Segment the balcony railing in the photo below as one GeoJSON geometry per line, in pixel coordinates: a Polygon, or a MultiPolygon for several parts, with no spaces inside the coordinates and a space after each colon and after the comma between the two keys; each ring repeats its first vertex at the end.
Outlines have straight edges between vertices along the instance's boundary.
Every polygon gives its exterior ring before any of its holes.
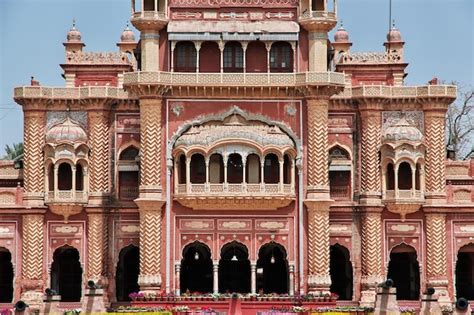
{"type": "Polygon", "coordinates": [[[57,191],[49,191],[46,195],[45,202],[48,203],[87,203],[88,201],[88,195],[86,191],[75,191],[75,192],[71,190],[61,190],[57,191]]]}
{"type": "Polygon", "coordinates": [[[121,88],[116,87],[100,86],[75,87],[73,88],[49,87],[35,86],[26,86],[22,87],[18,87],[14,89],[14,99],[31,98],[58,99],[79,99],[102,98],[109,98],[128,99],[128,93],[121,88]]]}
{"type": "Polygon", "coordinates": [[[152,11],[142,11],[140,12],[134,12],[132,16],[132,18],[149,19],[160,19],[164,20],[168,18],[164,12],[152,11]]]}
{"type": "Polygon", "coordinates": [[[456,86],[450,85],[438,85],[416,86],[393,86],[376,85],[372,86],[367,86],[347,87],[340,93],[333,97],[338,98],[354,98],[361,97],[368,98],[366,97],[383,98],[411,98],[434,97],[446,97],[455,99],[457,95],[457,90],[456,86]]]}
{"type": "Polygon", "coordinates": [[[350,188],[347,186],[330,186],[330,195],[331,199],[339,200],[350,199],[350,188]]]}
{"type": "Polygon", "coordinates": [[[136,199],[139,195],[139,188],[137,187],[120,187],[119,195],[120,199],[121,200],[125,200],[127,201],[136,199]]]}
{"type": "Polygon", "coordinates": [[[336,20],[337,18],[336,14],[335,12],[323,11],[305,11],[307,12],[303,12],[300,16],[300,19],[331,19],[336,20]]]}
{"type": "Polygon", "coordinates": [[[151,85],[155,84],[173,86],[194,86],[198,85],[205,86],[209,85],[214,86],[277,86],[282,87],[312,85],[339,85],[343,86],[345,83],[345,76],[343,73],[329,72],[313,72],[291,73],[203,73],[195,72],[191,73],[177,72],[133,72],[124,74],[124,85],[151,85]]]}
{"type": "Polygon", "coordinates": [[[175,191],[176,195],[182,195],[195,196],[200,195],[204,196],[209,195],[233,195],[260,196],[264,195],[269,197],[273,194],[286,195],[294,195],[294,189],[291,184],[269,184],[265,183],[261,184],[260,183],[254,184],[241,183],[237,184],[223,183],[213,183],[195,184],[191,183],[188,188],[186,184],[178,184],[175,191]]]}
{"type": "Polygon", "coordinates": [[[399,191],[393,190],[387,190],[385,193],[385,199],[388,200],[395,200],[399,199],[404,200],[419,200],[424,198],[422,191],[418,190],[397,190],[399,191]]]}

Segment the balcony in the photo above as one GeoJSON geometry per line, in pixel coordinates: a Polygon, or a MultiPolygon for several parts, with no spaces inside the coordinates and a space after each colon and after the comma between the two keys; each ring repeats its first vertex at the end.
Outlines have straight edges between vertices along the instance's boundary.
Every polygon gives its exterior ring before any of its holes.
{"type": "Polygon", "coordinates": [[[263,86],[276,87],[293,87],[311,85],[328,85],[345,86],[345,76],[343,73],[329,72],[314,72],[292,73],[203,73],[195,72],[191,73],[185,72],[146,72],[140,72],[124,73],[124,86],[139,85],[147,85],[180,86],[213,86],[236,87],[259,87],[263,86]]]}
{"type": "Polygon", "coordinates": [[[383,98],[404,99],[427,98],[448,98],[454,100],[457,96],[457,87],[452,85],[438,85],[416,86],[395,86],[376,85],[372,86],[367,86],[347,87],[340,93],[334,96],[335,99],[344,98],[383,98]]]}
{"type": "Polygon", "coordinates": [[[351,198],[351,193],[350,188],[348,185],[342,186],[337,186],[331,185],[330,188],[330,195],[331,199],[336,200],[350,200],[351,198]]]}
{"type": "Polygon", "coordinates": [[[405,200],[409,201],[418,200],[423,200],[423,193],[419,190],[387,190],[385,194],[385,200],[405,200]]]}
{"type": "Polygon", "coordinates": [[[289,184],[272,184],[262,183],[252,184],[244,183],[240,184],[218,183],[217,184],[211,183],[207,183],[203,184],[189,184],[189,192],[186,184],[181,184],[177,185],[176,195],[197,195],[201,196],[205,194],[210,196],[215,195],[222,195],[222,194],[239,196],[243,194],[251,196],[267,196],[270,194],[274,194],[289,195],[294,194],[294,188],[289,184]]]}
{"type": "Polygon", "coordinates": [[[53,191],[49,191],[46,195],[45,199],[45,203],[73,203],[86,204],[88,201],[88,196],[87,192],[83,191],[62,190],[59,190],[55,192],[53,191]]]}

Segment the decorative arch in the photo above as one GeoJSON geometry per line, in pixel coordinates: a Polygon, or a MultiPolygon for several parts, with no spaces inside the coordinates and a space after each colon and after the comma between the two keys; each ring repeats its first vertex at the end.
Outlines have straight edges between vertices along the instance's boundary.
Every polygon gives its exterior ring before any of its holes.
{"type": "Polygon", "coordinates": [[[119,146],[121,147],[117,150],[117,154],[118,160],[124,160],[121,158],[123,153],[128,150],[133,149],[137,150],[139,156],[140,147],[140,143],[134,139],[132,139],[119,146]]]}
{"type": "Polygon", "coordinates": [[[116,295],[117,301],[130,301],[129,294],[133,292],[138,292],[140,288],[138,284],[139,268],[139,247],[133,244],[129,244],[121,249],[119,254],[119,258],[117,264],[115,281],[116,279],[116,295]]]}
{"type": "Polygon", "coordinates": [[[328,150],[329,154],[329,181],[331,198],[335,200],[346,200],[351,199],[352,193],[352,168],[353,170],[351,150],[347,147],[338,143],[333,143],[328,150]]]}
{"type": "Polygon", "coordinates": [[[339,300],[352,300],[353,292],[353,269],[350,257],[350,252],[348,248],[338,243],[330,246],[330,268],[331,284],[330,291],[337,294],[339,296],[339,300]]]}
{"type": "Polygon", "coordinates": [[[455,282],[456,298],[464,297],[468,300],[474,300],[474,242],[470,242],[458,249],[456,264],[455,267],[455,282]]]}
{"type": "Polygon", "coordinates": [[[338,149],[340,149],[347,157],[347,159],[352,161],[352,153],[350,148],[346,145],[342,144],[338,142],[335,142],[331,144],[328,149],[329,155],[333,150],[338,149]]]}
{"type": "Polygon", "coordinates": [[[420,292],[420,272],[419,263],[417,259],[417,252],[415,248],[403,242],[392,247],[390,251],[390,260],[389,260],[387,277],[392,279],[394,281],[394,285],[397,289],[397,300],[418,300],[420,292]]]}
{"type": "Polygon", "coordinates": [[[80,261],[80,255],[77,249],[68,245],[63,245],[55,250],[53,256],[53,261],[51,269],[51,285],[50,287],[61,295],[61,301],[66,302],[78,302],[81,300],[82,292],[82,274],[83,272],[80,261]]]}
{"type": "Polygon", "coordinates": [[[182,253],[180,280],[180,291],[184,293],[188,292],[189,293],[197,292],[204,293],[209,293],[213,291],[213,269],[212,254],[208,245],[199,241],[194,241],[184,246],[182,253]]]}
{"type": "Polygon", "coordinates": [[[257,272],[256,287],[257,292],[285,294],[289,293],[289,267],[287,257],[287,252],[284,246],[276,242],[272,241],[262,245],[259,250],[257,264],[257,270],[261,270],[261,273],[257,272]]]}
{"type": "Polygon", "coordinates": [[[250,293],[250,264],[248,248],[242,243],[237,241],[233,241],[225,244],[221,249],[221,254],[219,264],[219,293],[250,293]]]}
{"type": "Polygon", "coordinates": [[[11,253],[8,249],[4,247],[0,247],[0,303],[12,303],[14,294],[14,287],[13,283],[14,277],[14,270],[12,262],[12,257],[11,253]]]}

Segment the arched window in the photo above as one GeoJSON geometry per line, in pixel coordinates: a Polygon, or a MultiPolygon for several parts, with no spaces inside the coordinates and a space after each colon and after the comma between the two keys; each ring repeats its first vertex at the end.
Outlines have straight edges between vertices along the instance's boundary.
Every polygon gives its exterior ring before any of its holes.
{"type": "Polygon", "coordinates": [[[323,3],[327,0],[312,0],[312,10],[315,11],[324,11],[325,9],[325,4],[323,3]]]}
{"type": "Polygon", "coordinates": [[[330,291],[337,294],[339,296],[339,300],[352,300],[353,288],[353,270],[352,265],[350,261],[350,255],[349,250],[345,247],[338,244],[330,246],[330,268],[331,284],[330,291]]]}
{"type": "Polygon", "coordinates": [[[198,184],[202,184],[206,182],[206,165],[204,156],[200,154],[196,153],[191,156],[190,167],[190,182],[193,183],[198,184]]]}
{"type": "Polygon", "coordinates": [[[192,292],[209,293],[213,291],[213,264],[209,247],[203,243],[196,241],[187,245],[183,250],[183,258],[181,262],[180,289],[182,293],[189,292],[194,293],[192,292]]]}
{"type": "Polygon", "coordinates": [[[286,153],[284,156],[284,166],[283,179],[283,183],[286,184],[290,184],[291,182],[291,170],[292,164],[290,158],[286,153]]]}
{"type": "Polygon", "coordinates": [[[406,162],[402,162],[399,166],[398,171],[398,189],[401,190],[411,190],[412,188],[412,170],[410,164],[406,162]]]}
{"type": "Polygon", "coordinates": [[[210,156],[209,175],[210,183],[223,183],[224,181],[224,165],[222,156],[219,154],[215,153],[210,156]]]}
{"type": "Polygon", "coordinates": [[[456,295],[457,298],[463,297],[469,300],[474,300],[474,244],[472,243],[462,247],[459,251],[457,256],[456,269],[455,271],[456,295]]]}
{"type": "Polygon", "coordinates": [[[293,50],[290,44],[286,42],[277,42],[272,45],[270,52],[270,72],[293,72],[293,50]]]}
{"type": "Polygon", "coordinates": [[[242,47],[240,43],[236,42],[230,42],[225,45],[223,58],[224,60],[224,72],[243,72],[243,58],[244,56],[242,47]]]}
{"type": "Polygon", "coordinates": [[[201,46],[199,53],[200,54],[199,63],[199,72],[208,72],[215,73],[220,72],[220,52],[218,44],[215,42],[204,42],[201,46]]]}
{"type": "Polygon", "coordinates": [[[72,169],[70,164],[68,163],[62,163],[59,165],[58,172],[58,189],[61,191],[71,190],[72,188],[72,169]]]}
{"type": "Polygon", "coordinates": [[[419,264],[417,260],[417,254],[414,248],[405,244],[401,244],[393,248],[390,254],[390,260],[388,268],[388,278],[392,279],[397,290],[397,300],[419,300],[420,282],[420,275],[419,264]]]}
{"type": "Polygon", "coordinates": [[[392,163],[389,163],[387,166],[387,170],[386,177],[387,175],[386,185],[386,189],[389,190],[395,190],[394,172],[394,168],[392,163]]]}
{"type": "Polygon", "coordinates": [[[184,154],[182,154],[179,156],[178,163],[179,163],[178,172],[179,176],[178,177],[179,184],[186,184],[186,158],[184,154]]]}
{"type": "Polygon", "coordinates": [[[174,58],[175,65],[174,66],[175,71],[180,72],[196,72],[197,53],[195,46],[192,42],[180,42],[176,44],[174,52],[175,55],[174,58]]]}
{"type": "Polygon", "coordinates": [[[128,245],[130,246],[125,247],[120,251],[119,258],[116,271],[116,293],[117,301],[130,301],[129,294],[135,292],[139,291],[138,279],[139,271],[139,247],[132,245],[128,245]]]}
{"type": "Polygon", "coordinates": [[[242,158],[239,154],[235,153],[229,155],[227,163],[227,182],[233,184],[242,183],[243,181],[243,167],[242,158]]]}
{"type": "Polygon", "coordinates": [[[12,257],[10,251],[5,248],[0,247],[0,303],[11,303],[13,299],[13,293],[14,289],[13,286],[14,270],[13,272],[12,257]]]}
{"type": "Polygon", "coordinates": [[[343,148],[339,146],[334,146],[329,151],[329,158],[330,162],[329,169],[330,197],[336,200],[346,200],[351,198],[351,177],[352,163],[349,152],[343,148]]]}
{"type": "Polygon", "coordinates": [[[257,292],[272,293],[276,293],[281,294],[288,293],[289,286],[288,285],[289,281],[288,264],[286,251],[283,246],[275,242],[271,242],[262,246],[259,251],[257,266],[257,280],[256,286],[257,292]]]}
{"type": "Polygon", "coordinates": [[[55,250],[53,257],[53,263],[51,269],[51,288],[61,295],[61,301],[66,302],[78,302],[81,300],[82,290],[82,270],[79,258],[79,252],[74,247],[64,246],[55,250]]]}
{"type": "Polygon", "coordinates": [[[119,157],[119,163],[118,167],[119,173],[119,181],[118,185],[119,189],[119,200],[129,201],[138,198],[139,192],[139,169],[138,165],[139,149],[132,146],[130,146],[122,151],[119,157]]]}
{"type": "Polygon", "coordinates": [[[248,250],[246,246],[236,241],[229,242],[222,247],[221,256],[219,263],[219,293],[246,293],[250,292],[250,282],[251,278],[250,265],[248,250]]]}
{"type": "Polygon", "coordinates": [[[252,184],[256,184],[260,183],[260,176],[261,172],[260,167],[260,157],[255,154],[251,154],[247,156],[246,169],[246,175],[247,183],[252,184]]]}
{"type": "Polygon", "coordinates": [[[81,164],[77,164],[76,169],[76,191],[83,191],[84,189],[84,175],[83,168],[81,164]]]}
{"type": "Polygon", "coordinates": [[[272,153],[265,155],[264,170],[264,182],[268,184],[274,184],[279,183],[279,161],[278,156],[272,153]]]}

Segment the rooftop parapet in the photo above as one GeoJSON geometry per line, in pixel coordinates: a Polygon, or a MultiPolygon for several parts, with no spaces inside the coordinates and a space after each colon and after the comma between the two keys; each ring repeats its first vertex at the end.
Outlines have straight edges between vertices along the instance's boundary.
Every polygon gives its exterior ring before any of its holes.
{"type": "Polygon", "coordinates": [[[56,99],[60,100],[67,99],[75,100],[95,98],[104,98],[127,99],[129,98],[128,93],[121,88],[105,86],[93,87],[95,86],[79,87],[70,88],[56,87],[30,86],[25,86],[23,87],[18,87],[14,89],[14,99],[21,104],[21,99],[56,99]]]}
{"type": "Polygon", "coordinates": [[[112,65],[118,65],[116,64],[125,65],[129,65],[131,64],[126,54],[118,52],[86,52],[78,51],[74,53],[67,51],[66,58],[66,64],[75,64],[112,65]]]}
{"type": "Polygon", "coordinates": [[[363,85],[365,86],[351,87],[347,87],[340,93],[334,96],[335,99],[348,98],[346,99],[355,98],[418,98],[427,97],[450,98],[455,99],[457,95],[457,87],[452,85],[438,85],[416,86],[389,86],[377,85],[371,86],[363,85]]]}

